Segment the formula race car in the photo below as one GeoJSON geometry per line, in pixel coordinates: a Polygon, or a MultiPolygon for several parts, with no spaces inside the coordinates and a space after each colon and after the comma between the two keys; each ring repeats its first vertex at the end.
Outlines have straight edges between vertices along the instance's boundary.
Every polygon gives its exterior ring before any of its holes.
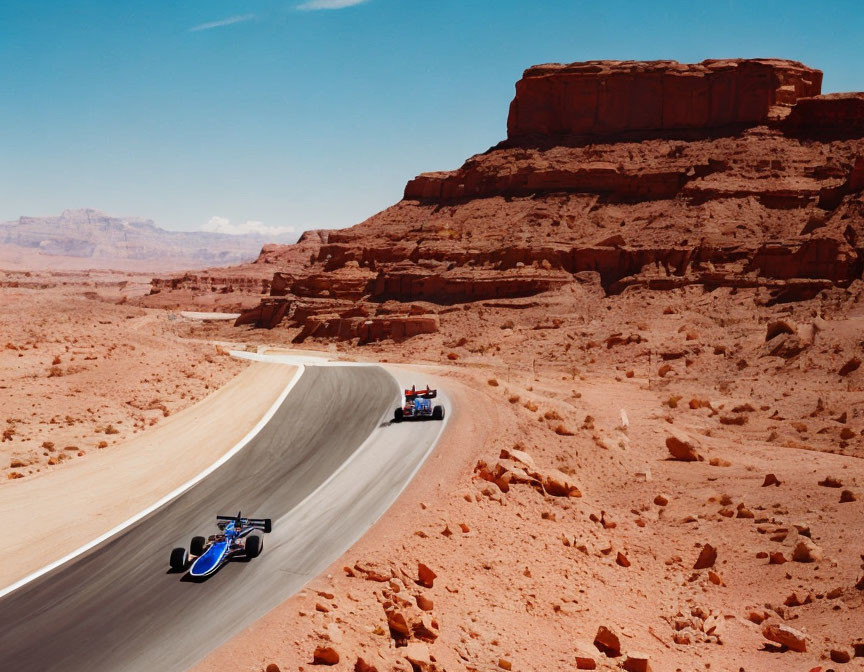
{"type": "Polygon", "coordinates": [[[272,527],[271,519],[242,518],[240,511],[236,516],[216,516],[219,533],[208,537],[198,536],[192,538],[189,551],[184,548],[173,548],[170,557],[170,566],[173,571],[182,572],[189,568],[189,577],[202,578],[213,574],[224,564],[236,556],[251,559],[257,557],[263,549],[262,536],[250,534],[257,529],[270,534],[272,527]]]}
{"type": "Polygon", "coordinates": [[[395,409],[394,418],[395,422],[400,422],[405,419],[424,419],[443,420],[444,416],[444,407],[441,405],[433,405],[431,400],[437,398],[437,390],[430,389],[428,385],[425,390],[416,390],[415,385],[409,390],[404,390],[404,395],[405,401],[403,406],[395,409]]]}

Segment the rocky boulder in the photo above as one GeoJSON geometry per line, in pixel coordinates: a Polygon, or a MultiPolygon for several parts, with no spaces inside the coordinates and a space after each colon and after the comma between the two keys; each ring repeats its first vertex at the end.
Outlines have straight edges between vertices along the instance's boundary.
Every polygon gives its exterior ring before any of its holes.
{"type": "Polygon", "coordinates": [[[672,434],[666,440],[666,446],[672,459],[679,461],[700,461],[704,459],[698,452],[698,443],[693,439],[684,433],[673,429],[672,434]]]}
{"type": "Polygon", "coordinates": [[[771,623],[763,626],[762,633],[765,638],[790,650],[798,652],[806,652],[807,648],[807,639],[805,634],[797,630],[782,624],[771,623]]]}

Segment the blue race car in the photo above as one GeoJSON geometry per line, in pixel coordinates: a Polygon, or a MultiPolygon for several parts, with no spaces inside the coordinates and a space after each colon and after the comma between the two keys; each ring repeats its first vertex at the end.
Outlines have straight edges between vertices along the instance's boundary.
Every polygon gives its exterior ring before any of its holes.
{"type": "Polygon", "coordinates": [[[394,418],[395,422],[400,422],[405,419],[424,419],[443,420],[444,416],[444,407],[441,405],[433,405],[431,400],[437,397],[437,390],[430,389],[428,385],[425,390],[416,390],[415,385],[409,390],[404,390],[404,395],[405,401],[403,406],[395,409],[394,418]]]}
{"type": "Polygon", "coordinates": [[[249,559],[259,556],[263,548],[261,535],[250,534],[257,529],[270,534],[272,527],[271,519],[242,518],[240,511],[236,516],[216,516],[219,533],[208,537],[198,536],[192,538],[189,551],[184,548],[173,548],[170,557],[170,568],[176,572],[184,572],[188,569],[190,578],[204,578],[214,573],[224,564],[233,558],[239,556],[249,559]]]}

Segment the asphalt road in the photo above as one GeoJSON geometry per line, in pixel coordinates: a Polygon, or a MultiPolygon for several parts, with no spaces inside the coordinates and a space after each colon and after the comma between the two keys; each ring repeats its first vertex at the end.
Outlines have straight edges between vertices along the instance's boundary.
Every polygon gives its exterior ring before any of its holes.
{"type": "MultiPolygon", "coordinates": [[[[385,511],[409,481],[442,430],[441,422],[389,424],[400,391],[394,378],[379,367],[309,367],[270,422],[238,455],[190,490],[130,528],[86,554],[0,599],[0,666],[22,672],[184,671],[212,650],[291,595],[343,553],[385,511]],[[241,509],[249,517],[272,517],[274,532],[264,536],[264,552],[251,562],[232,561],[204,583],[184,582],[179,575],[168,573],[168,557],[172,547],[187,545],[192,535],[214,533],[215,514],[232,514],[241,509]]],[[[27,525],[24,510],[6,525],[27,525]]]]}

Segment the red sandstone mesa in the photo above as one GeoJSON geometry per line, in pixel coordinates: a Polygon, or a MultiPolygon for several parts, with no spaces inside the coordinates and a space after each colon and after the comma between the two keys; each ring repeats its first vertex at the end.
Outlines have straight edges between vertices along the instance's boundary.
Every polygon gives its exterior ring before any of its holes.
{"type": "MultiPolygon", "coordinates": [[[[292,328],[292,339],[400,340],[444,328],[440,318],[459,304],[515,300],[573,290],[610,295],[641,287],[662,291],[694,286],[765,290],[771,302],[807,299],[828,288],[849,286],[864,269],[864,142],[861,138],[862,94],[820,96],[822,73],[791,60],[709,60],[701,63],[603,61],[530,67],[517,84],[508,122],[508,141],[470,159],[458,170],[421,174],[407,184],[403,201],[348,230],[306,233],[295,246],[266,246],[254,265],[154,281],[151,304],[171,307],[172,295],[199,295],[202,301],[244,311],[237,325],[292,328]]],[[[770,347],[792,358],[801,348],[784,342],[770,347]]]]}
{"type": "Polygon", "coordinates": [[[674,61],[591,61],[583,63],[542,65],[529,68],[517,85],[516,97],[511,105],[508,123],[508,139],[515,140],[531,136],[577,135],[608,135],[629,131],[708,129],[738,124],[754,125],[766,122],[773,105],[792,105],[799,97],[819,95],[821,89],[822,73],[797,62],[771,59],[737,60],[707,60],[697,64],[681,64],[674,61]]]}

